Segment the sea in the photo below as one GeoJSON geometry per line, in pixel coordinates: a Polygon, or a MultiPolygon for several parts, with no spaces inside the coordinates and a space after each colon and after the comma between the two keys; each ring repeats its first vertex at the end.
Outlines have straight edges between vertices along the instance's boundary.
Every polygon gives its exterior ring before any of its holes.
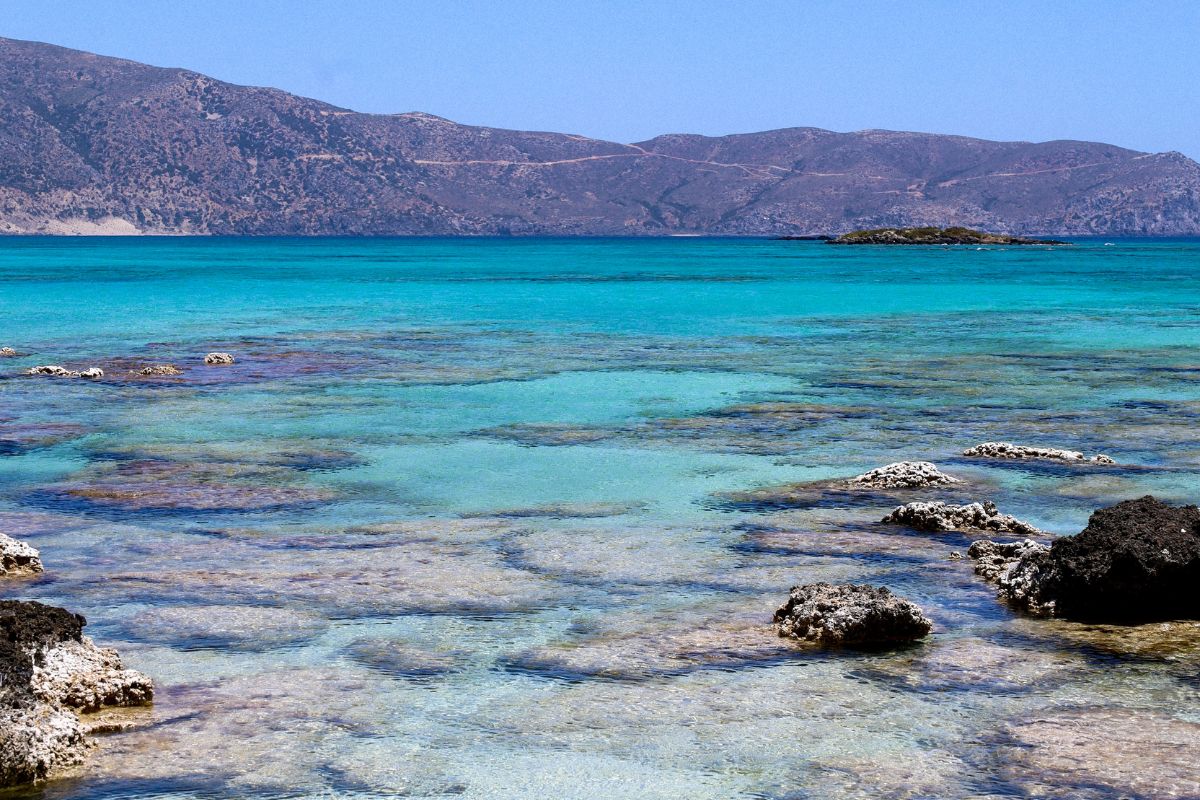
{"type": "Polygon", "coordinates": [[[46,572],[34,580],[0,579],[0,597],[39,600],[84,614],[89,636],[156,681],[155,705],[113,715],[85,767],[13,798],[654,798],[794,800],[813,798],[1196,797],[1200,733],[1200,623],[1121,626],[1032,618],[1005,606],[962,556],[978,533],[926,533],[879,522],[900,499],[821,491],[824,482],[901,460],[931,461],[963,483],[911,494],[914,500],[988,501],[1055,536],[1080,532],[1095,509],[1148,494],[1176,504],[1200,499],[1200,241],[1087,239],[1068,247],[837,247],[818,242],[727,239],[0,238],[0,343],[19,352],[0,361],[0,531],[39,548],[46,572]],[[915,645],[875,650],[821,650],[778,637],[770,622],[792,586],[823,581],[882,585],[924,608],[934,633],[915,645]],[[962,451],[987,440],[1056,447],[1114,457],[1116,465],[968,459],[962,451]],[[105,370],[103,379],[30,377],[24,371],[42,363],[105,370]],[[158,363],[178,366],[181,375],[140,375],[158,363]],[[205,365],[208,352],[233,354],[234,365],[205,365]]]}

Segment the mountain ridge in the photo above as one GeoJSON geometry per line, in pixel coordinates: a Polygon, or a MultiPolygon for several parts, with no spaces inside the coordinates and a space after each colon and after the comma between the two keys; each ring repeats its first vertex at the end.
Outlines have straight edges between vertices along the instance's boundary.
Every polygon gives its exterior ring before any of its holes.
{"type": "Polygon", "coordinates": [[[270,88],[234,85],[190,70],[155,66],[39,43],[0,38],[0,233],[159,233],[241,235],[789,235],[887,227],[964,226],[1017,235],[1200,235],[1200,165],[1179,153],[1145,153],[1108,144],[1079,141],[1001,142],[954,135],[869,129],[845,134],[806,126],[720,136],[669,133],[629,145],[572,134],[463,125],[429,113],[367,114],[270,88]]]}

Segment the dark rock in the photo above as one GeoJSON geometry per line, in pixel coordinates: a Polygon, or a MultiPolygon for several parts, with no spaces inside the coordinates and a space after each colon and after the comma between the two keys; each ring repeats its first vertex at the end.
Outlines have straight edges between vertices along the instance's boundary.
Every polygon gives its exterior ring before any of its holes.
{"type": "Polygon", "coordinates": [[[89,746],[82,723],[73,712],[92,712],[108,706],[144,705],[152,701],[153,683],[142,674],[123,668],[116,651],[98,648],[82,634],[85,618],[62,609],[35,602],[0,600],[0,788],[34,782],[45,778],[54,770],[81,763],[89,746]]]}
{"type": "Polygon", "coordinates": [[[779,635],[824,645],[866,645],[908,642],[922,638],[930,632],[932,624],[919,607],[909,601],[895,596],[887,588],[862,585],[818,583],[794,587],[786,604],[775,612],[774,621],[779,635]]]}
{"type": "Polygon", "coordinates": [[[828,244],[847,245],[871,244],[878,245],[1063,245],[1068,242],[1045,239],[1035,239],[983,232],[960,227],[939,228],[935,227],[919,227],[915,228],[884,228],[854,231],[829,240],[828,244]]]}
{"type": "Polygon", "coordinates": [[[1195,506],[1173,507],[1148,496],[1096,511],[1081,534],[1056,540],[1051,547],[1022,543],[1024,547],[977,541],[968,553],[977,560],[976,572],[999,583],[1001,596],[1034,612],[1103,621],[1197,618],[1200,614],[1200,547],[1200,510],[1195,506]]]}

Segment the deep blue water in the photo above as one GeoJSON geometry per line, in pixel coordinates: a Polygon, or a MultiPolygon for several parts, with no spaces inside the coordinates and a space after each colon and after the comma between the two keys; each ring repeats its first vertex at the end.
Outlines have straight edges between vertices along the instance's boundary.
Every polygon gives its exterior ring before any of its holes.
{"type": "Polygon", "coordinates": [[[239,797],[720,798],[1081,796],[1163,796],[1162,781],[1186,788],[1186,768],[1160,765],[1157,787],[1113,772],[1114,754],[1070,732],[1102,725],[1152,753],[1196,735],[1200,633],[1190,624],[1121,631],[1022,618],[998,604],[967,562],[947,559],[971,537],[917,534],[877,523],[891,507],[877,499],[793,509],[728,503],[727,492],[846,476],[899,459],[929,460],[969,482],[963,491],[1058,535],[1079,531],[1095,507],[1144,494],[1194,503],[1200,463],[1200,241],[1095,241],[1068,248],[855,248],[764,240],[0,239],[0,341],[22,355],[0,361],[0,530],[39,547],[48,570],[40,580],[0,582],[0,595],[49,601],[86,614],[89,634],[156,679],[160,698],[132,732],[107,737],[82,775],[48,785],[45,797],[239,797]],[[881,583],[921,604],[938,625],[928,642],[896,653],[818,653],[787,645],[767,625],[792,585],[820,580],[881,583]],[[962,449],[995,439],[1108,453],[1122,465],[1108,469],[969,461],[962,449]],[[101,381],[24,377],[33,364],[103,367],[101,381]],[[179,378],[143,378],[135,370],[163,362],[185,369],[179,378]],[[234,353],[233,367],[204,366],[208,351],[234,353]]]}

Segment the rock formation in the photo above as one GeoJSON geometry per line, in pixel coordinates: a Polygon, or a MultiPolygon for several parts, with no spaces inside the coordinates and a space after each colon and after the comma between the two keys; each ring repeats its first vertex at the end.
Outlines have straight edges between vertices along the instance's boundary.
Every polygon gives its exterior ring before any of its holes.
{"type": "Polygon", "coordinates": [[[935,465],[929,462],[918,461],[914,462],[907,461],[888,464],[852,478],[845,482],[852,488],[875,489],[906,489],[923,488],[960,483],[960,479],[942,473],[935,465]]]}
{"type": "Polygon", "coordinates": [[[0,534],[0,578],[13,577],[23,577],[43,572],[43,568],[38,551],[26,543],[16,540],[4,534],[0,534]]]}
{"type": "Polygon", "coordinates": [[[135,373],[144,376],[175,376],[183,374],[183,370],[172,364],[157,364],[144,367],[135,373]]]}
{"type": "Polygon", "coordinates": [[[1200,614],[1200,595],[1195,588],[1200,582],[1200,510],[1195,506],[1172,507],[1148,496],[1096,511],[1081,534],[1056,540],[1050,547],[1028,543],[1006,545],[993,542],[975,542],[968,553],[977,560],[976,572],[998,583],[1001,597],[1032,612],[1103,621],[1197,618],[1200,614]]]}
{"type": "Polygon", "coordinates": [[[150,703],[154,691],[150,679],[138,672],[124,669],[116,651],[98,648],[81,633],[86,620],[63,609],[32,602],[0,600],[0,788],[40,781],[56,770],[82,763],[90,744],[86,738],[87,728],[75,712],[91,712],[105,707],[142,705],[150,703]]]}
{"type": "Polygon", "coordinates": [[[217,352],[207,353],[204,359],[204,363],[208,365],[229,365],[235,363],[234,357],[230,353],[217,352]]]}
{"type": "Polygon", "coordinates": [[[829,244],[846,245],[873,244],[878,245],[1061,245],[1068,243],[1056,240],[1026,238],[1001,234],[988,233],[961,227],[938,228],[934,227],[884,228],[854,231],[825,241],[829,244]]]}
{"type": "Polygon", "coordinates": [[[1052,460],[1068,462],[1080,462],[1096,464],[1116,464],[1115,460],[1103,454],[1087,457],[1082,452],[1051,448],[1026,446],[1003,442],[986,442],[963,451],[963,455],[968,457],[983,458],[1027,460],[1052,460]]]}
{"type": "Polygon", "coordinates": [[[32,367],[26,371],[26,375],[37,376],[43,376],[77,378],[97,379],[104,376],[104,372],[99,368],[93,367],[78,371],[73,371],[59,365],[41,365],[32,367]]]}
{"type": "Polygon", "coordinates": [[[992,531],[1027,536],[1035,536],[1043,533],[1039,529],[1008,514],[1001,514],[993,502],[978,502],[962,505],[954,505],[939,501],[913,502],[896,508],[884,518],[881,522],[905,525],[919,530],[937,532],[972,530],[992,531]]]}
{"type": "Polygon", "coordinates": [[[907,642],[922,638],[930,632],[932,624],[919,607],[909,601],[895,596],[887,588],[862,585],[818,583],[794,587],[786,604],[775,612],[774,621],[779,635],[826,646],[887,644],[907,642]]]}
{"type": "Polygon", "coordinates": [[[0,357],[15,357],[18,355],[17,351],[13,348],[5,346],[7,347],[0,347],[0,357]]]}

